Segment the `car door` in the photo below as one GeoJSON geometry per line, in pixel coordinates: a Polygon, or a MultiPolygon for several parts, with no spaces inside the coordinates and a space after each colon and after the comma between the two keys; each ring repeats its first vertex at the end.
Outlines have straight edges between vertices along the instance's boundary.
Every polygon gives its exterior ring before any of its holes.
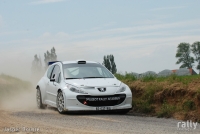
{"type": "Polygon", "coordinates": [[[50,91],[50,87],[49,83],[50,85],[50,80],[53,70],[55,66],[56,65],[51,65],[53,66],[49,66],[47,73],[47,76],[45,78],[45,86],[46,84],[45,88],[46,94],[45,99],[47,102],[48,103],[50,99],[50,94],[49,96],[50,91]]]}
{"type": "Polygon", "coordinates": [[[60,87],[61,75],[61,74],[60,70],[59,70],[56,75],[55,82],[53,82],[53,85],[51,89],[52,89],[52,94],[53,92],[54,96],[52,96],[52,101],[56,103],[57,96],[57,92],[60,87]]]}
{"type": "Polygon", "coordinates": [[[60,66],[58,65],[57,64],[54,68],[53,73],[52,71],[51,79],[55,79],[55,81],[54,82],[50,82],[49,85],[50,86],[49,90],[50,94],[50,99],[51,103],[55,106],[56,105],[57,91],[59,88],[60,79],[61,75],[60,77],[61,73],[60,74],[61,70],[60,72],[60,66]]]}

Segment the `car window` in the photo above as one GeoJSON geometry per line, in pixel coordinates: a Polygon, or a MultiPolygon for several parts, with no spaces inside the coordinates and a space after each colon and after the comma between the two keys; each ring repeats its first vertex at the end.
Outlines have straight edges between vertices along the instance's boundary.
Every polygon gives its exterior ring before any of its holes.
{"type": "Polygon", "coordinates": [[[79,68],[75,67],[76,68],[69,68],[68,71],[73,75],[77,75],[79,72],[79,68]]]}
{"type": "Polygon", "coordinates": [[[98,78],[114,78],[112,74],[103,66],[99,64],[94,63],[90,63],[82,64],[73,63],[71,64],[66,64],[63,66],[64,76],[66,78],[85,78],[89,77],[98,78]]]}
{"type": "Polygon", "coordinates": [[[51,79],[55,79],[55,82],[59,83],[59,77],[61,70],[60,72],[60,67],[57,65],[56,65],[53,70],[51,77],[51,79]]]}
{"type": "Polygon", "coordinates": [[[51,65],[48,69],[47,73],[47,77],[50,79],[51,74],[54,67],[54,64],[52,67],[51,65]]]}
{"type": "Polygon", "coordinates": [[[102,69],[99,67],[97,67],[97,69],[99,73],[99,74],[103,76],[102,69]]]}

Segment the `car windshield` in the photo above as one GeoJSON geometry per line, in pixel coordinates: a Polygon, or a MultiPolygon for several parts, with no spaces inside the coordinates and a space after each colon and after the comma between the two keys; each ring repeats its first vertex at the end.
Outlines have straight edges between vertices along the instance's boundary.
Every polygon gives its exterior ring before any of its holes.
{"type": "Polygon", "coordinates": [[[72,64],[64,64],[63,67],[64,75],[66,79],[71,79],[88,78],[114,78],[112,74],[103,66],[99,64],[93,63],[80,64],[74,63],[70,63],[72,64]]]}

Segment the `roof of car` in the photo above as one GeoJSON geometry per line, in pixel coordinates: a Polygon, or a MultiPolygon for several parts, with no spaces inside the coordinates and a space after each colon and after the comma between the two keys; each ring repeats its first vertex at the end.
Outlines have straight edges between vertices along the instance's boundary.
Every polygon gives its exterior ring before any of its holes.
{"type": "Polygon", "coordinates": [[[60,61],[64,64],[77,63],[79,62],[77,61],[86,61],[86,63],[95,63],[100,64],[98,62],[92,61],[81,60],[77,60],[75,61],[60,61]]]}
{"type": "Polygon", "coordinates": [[[49,67],[51,65],[55,65],[57,63],[68,64],[75,63],[82,64],[89,63],[93,63],[100,64],[100,63],[92,61],[81,60],[78,60],[74,61],[52,61],[48,63],[49,67]]]}

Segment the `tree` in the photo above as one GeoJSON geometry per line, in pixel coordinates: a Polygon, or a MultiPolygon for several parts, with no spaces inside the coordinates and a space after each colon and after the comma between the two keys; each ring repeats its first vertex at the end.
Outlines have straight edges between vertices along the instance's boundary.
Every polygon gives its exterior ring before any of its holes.
{"type": "Polygon", "coordinates": [[[114,75],[117,71],[116,65],[114,61],[114,56],[112,55],[110,55],[110,59],[111,67],[111,71],[114,75]]]}
{"type": "Polygon", "coordinates": [[[31,67],[32,73],[36,74],[34,73],[40,73],[42,71],[42,67],[41,58],[39,57],[38,59],[37,53],[34,57],[34,59],[32,63],[32,69],[31,67]]]}
{"type": "Polygon", "coordinates": [[[112,55],[106,55],[108,56],[104,56],[104,58],[103,65],[110,71],[114,74],[117,72],[116,63],[115,65],[114,56],[112,55]]]}
{"type": "Polygon", "coordinates": [[[103,65],[109,70],[111,70],[111,65],[109,59],[109,55],[105,56],[104,57],[103,65]]]}
{"type": "Polygon", "coordinates": [[[178,64],[182,63],[183,64],[179,67],[182,68],[191,68],[193,67],[194,59],[191,55],[190,57],[191,50],[190,49],[190,44],[188,43],[180,43],[177,48],[176,58],[178,58],[178,61],[175,63],[178,64]]]}
{"type": "Polygon", "coordinates": [[[195,42],[191,45],[191,49],[194,55],[195,55],[195,59],[198,63],[197,67],[196,67],[198,71],[199,69],[199,75],[200,73],[200,42],[195,42]]]}
{"type": "Polygon", "coordinates": [[[57,59],[56,51],[54,47],[50,50],[50,53],[47,49],[47,51],[48,52],[44,53],[44,56],[45,68],[49,67],[48,66],[48,62],[52,61],[56,61],[57,59]]]}

